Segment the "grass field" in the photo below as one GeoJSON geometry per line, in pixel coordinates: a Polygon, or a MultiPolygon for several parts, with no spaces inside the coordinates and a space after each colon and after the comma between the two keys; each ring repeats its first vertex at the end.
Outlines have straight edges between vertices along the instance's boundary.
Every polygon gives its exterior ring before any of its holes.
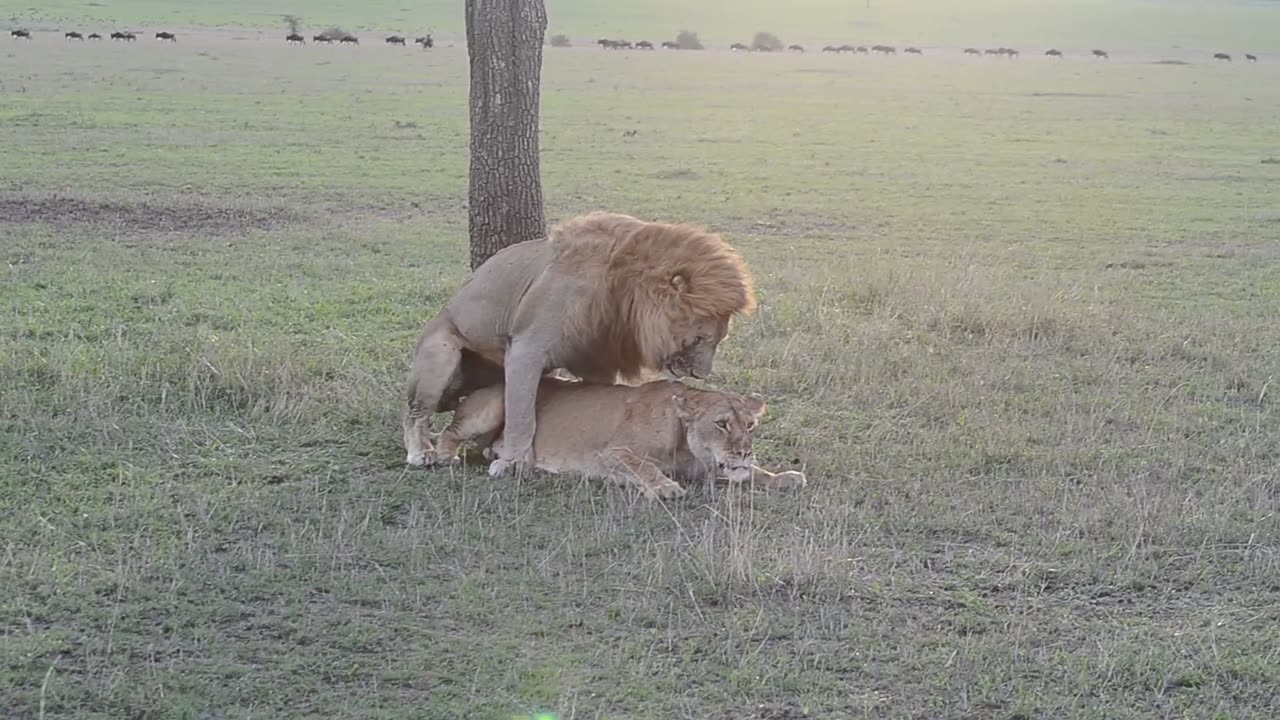
{"type": "Polygon", "coordinates": [[[544,74],[544,185],[553,219],[597,208],[707,224],[731,237],[758,276],[763,307],[725,341],[714,383],[771,399],[757,451],[773,467],[804,467],[811,485],[799,494],[704,486],[663,507],[616,488],[542,475],[522,484],[467,472],[404,470],[400,437],[401,385],[417,329],[466,277],[466,51],[283,46],[275,30],[213,29],[186,31],[178,44],[71,45],[51,36],[0,45],[0,261],[0,718],[507,718],[545,708],[564,718],[1272,718],[1280,716],[1280,272],[1280,85],[1275,62],[1172,65],[1137,40],[1112,61],[752,56],[547,50],[544,74]]]}

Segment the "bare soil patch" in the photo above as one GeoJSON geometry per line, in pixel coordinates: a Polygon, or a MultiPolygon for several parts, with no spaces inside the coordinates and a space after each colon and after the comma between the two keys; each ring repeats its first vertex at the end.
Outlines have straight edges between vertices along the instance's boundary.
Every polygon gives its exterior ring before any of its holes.
{"type": "Polygon", "coordinates": [[[184,205],[137,202],[101,201],[64,197],[0,197],[0,224],[24,224],[43,223],[58,227],[89,225],[114,227],[131,232],[199,232],[209,234],[237,234],[253,230],[269,230],[288,224],[296,219],[291,212],[283,208],[243,207],[191,204],[184,205]]]}

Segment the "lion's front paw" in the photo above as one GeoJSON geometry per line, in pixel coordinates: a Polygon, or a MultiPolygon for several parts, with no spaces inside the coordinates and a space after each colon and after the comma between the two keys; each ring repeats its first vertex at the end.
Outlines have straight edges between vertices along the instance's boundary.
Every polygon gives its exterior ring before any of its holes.
{"type": "Polygon", "coordinates": [[[410,453],[407,455],[406,462],[408,465],[418,467],[430,464],[433,460],[432,455],[429,451],[422,451],[418,452],[410,453]]]}
{"type": "Polygon", "coordinates": [[[532,464],[521,462],[502,459],[495,459],[489,464],[488,474],[492,477],[513,476],[517,478],[526,478],[530,476],[532,471],[532,464]]]}

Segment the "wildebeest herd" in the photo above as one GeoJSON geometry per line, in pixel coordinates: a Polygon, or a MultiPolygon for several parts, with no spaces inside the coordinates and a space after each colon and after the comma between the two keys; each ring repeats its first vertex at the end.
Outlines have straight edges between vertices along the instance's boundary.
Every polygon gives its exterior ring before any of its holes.
{"type": "MultiPolygon", "coordinates": [[[[899,50],[893,45],[861,45],[843,44],[841,45],[826,45],[821,49],[821,53],[844,54],[867,54],[896,55],[899,50]]],[[[626,50],[631,49],[652,50],[656,47],[650,41],[635,41],[603,38],[595,41],[601,48],[612,50],[626,50]]],[[[973,47],[963,48],[963,55],[1005,57],[1011,59],[1020,57],[1019,50],[1007,47],[981,49],[973,47]]],[[[728,49],[734,52],[776,52],[781,50],[735,42],[730,45],[728,49]]],[[[1094,49],[1089,53],[1092,58],[1105,60],[1110,58],[1109,51],[1094,49]]],[[[660,44],[661,49],[677,50],[686,49],[674,41],[665,41],[660,44]]],[[[907,47],[902,50],[903,54],[924,56],[924,50],[918,47],[907,47]]],[[[1059,49],[1050,49],[1044,52],[1046,57],[1063,58],[1067,55],[1059,49]]],[[[805,46],[797,44],[786,45],[785,50],[790,52],[805,53],[805,46]]],[[[1223,61],[1232,61],[1232,56],[1226,53],[1214,53],[1213,59],[1223,61]]],[[[1258,61],[1257,55],[1247,53],[1243,56],[1250,62],[1258,61]]]]}
{"type": "MultiPolygon", "coordinates": [[[[836,54],[866,54],[897,55],[897,47],[889,45],[842,45],[825,45],[820,52],[836,54]]],[[[612,50],[655,50],[655,45],[647,40],[633,41],[603,38],[595,41],[601,48],[612,50]]],[[[326,44],[333,43],[359,45],[358,37],[346,32],[328,31],[311,36],[312,42],[326,44]]],[[[980,49],[975,47],[967,47],[962,50],[964,55],[1005,57],[1012,60],[1021,56],[1017,49],[1006,47],[980,49]]],[[[732,43],[728,50],[736,52],[774,52],[783,49],[747,45],[743,43],[732,43]]],[[[77,31],[68,31],[63,34],[65,40],[101,40],[103,36],[96,32],[85,35],[77,31]]],[[[113,41],[136,42],[137,34],[131,31],[113,31],[109,36],[113,41]]],[[[392,34],[384,39],[386,45],[407,47],[407,37],[392,34]]],[[[414,43],[425,49],[434,48],[434,41],[431,34],[414,38],[414,43]]],[[[26,29],[11,29],[10,38],[32,40],[32,32],[26,29]]],[[[305,45],[307,41],[303,35],[292,32],[285,37],[287,44],[305,45]]],[[[158,40],[176,42],[178,37],[174,32],[160,31],[153,36],[158,40]]],[[[1101,49],[1094,49],[1088,54],[1095,59],[1110,60],[1109,52],[1101,49]]],[[[1232,62],[1233,55],[1223,52],[1217,52],[1212,55],[1214,61],[1232,62]]],[[[1044,56],[1060,59],[1066,56],[1063,51],[1054,48],[1044,51],[1044,56]]],[[[682,50],[682,46],[674,41],[663,41],[659,47],[668,50],[682,50]]],[[[784,49],[789,52],[805,53],[805,46],[792,43],[784,49]]],[[[917,47],[905,47],[902,54],[925,55],[924,51],[917,47]]],[[[1243,53],[1247,62],[1256,62],[1259,58],[1253,53],[1243,53]]]]}
{"type": "MultiPolygon", "coordinates": [[[[350,33],[326,32],[312,36],[312,42],[328,44],[333,43],[359,45],[359,38],[350,33]]],[[[62,34],[65,40],[101,40],[103,36],[96,32],[85,35],[77,31],[68,31],[62,34]]],[[[115,41],[133,42],[137,40],[137,33],[130,31],[114,31],[108,36],[115,41]]],[[[434,41],[431,34],[415,38],[414,44],[419,45],[424,49],[434,48],[434,41]]],[[[12,29],[10,33],[10,38],[32,40],[32,32],[26,29],[12,29]]],[[[177,42],[176,32],[160,31],[153,36],[159,41],[177,42]]],[[[303,35],[292,32],[285,37],[288,44],[306,45],[306,39],[303,35]]],[[[405,37],[393,35],[386,38],[384,42],[389,45],[407,46],[405,37]]],[[[652,49],[651,44],[648,49],[652,49]]]]}

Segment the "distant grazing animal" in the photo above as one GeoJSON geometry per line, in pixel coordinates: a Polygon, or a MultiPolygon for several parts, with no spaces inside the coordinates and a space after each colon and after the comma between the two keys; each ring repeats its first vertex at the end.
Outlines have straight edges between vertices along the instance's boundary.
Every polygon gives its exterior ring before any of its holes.
{"type": "Polygon", "coordinates": [[[155,34],[155,39],[166,40],[172,42],[176,42],[176,36],[174,33],[162,31],[155,34]]]}
{"type": "Polygon", "coordinates": [[[1109,59],[1109,55],[1106,51],[1098,49],[1094,49],[1092,52],[1093,57],[1100,59],[1109,59]]]}
{"type": "Polygon", "coordinates": [[[415,44],[421,45],[422,49],[429,49],[434,46],[434,42],[430,34],[423,36],[415,39],[415,44]]]}
{"type": "Polygon", "coordinates": [[[74,39],[83,41],[85,39],[81,33],[74,31],[68,32],[64,34],[65,39],[74,39]]]}
{"type": "Polygon", "coordinates": [[[887,55],[892,54],[896,54],[896,49],[892,46],[882,45],[872,46],[871,50],[875,52],[879,52],[887,55]]]}
{"type": "Polygon", "coordinates": [[[345,35],[339,39],[340,44],[353,44],[358,45],[359,41],[357,37],[347,34],[349,35],[345,35]]]}
{"type": "Polygon", "coordinates": [[[294,33],[287,35],[286,39],[288,43],[306,44],[305,38],[302,35],[294,33]]]}
{"type": "Polygon", "coordinates": [[[323,34],[314,35],[312,39],[315,42],[330,44],[334,41],[334,38],[323,34]]]}
{"type": "Polygon", "coordinates": [[[406,46],[406,41],[404,37],[398,36],[393,35],[386,38],[384,42],[389,45],[395,45],[406,46]]]}
{"type": "Polygon", "coordinates": [[[421,465],[435,458],[430,423],[435,412],[456,409],[463,397],[505,380],[505,438],[490,472],[528,468],[538,430],[535,410],[541,376],[560,367],[588,382],[608,383],[666,372],[671,377],[705,378],[712,372],[715,355],[734,315],[751,313],[756,304],[752,280],[739,254],[720,236],[697,227],[643,221],[625,215],[597,212],[560,222],[546,238],[518,243],[503,249],[481,265],[419,334],[407,383],[407,408],[403,426],[408,465],[421,465]]]}
{"type": "Polygon", "coordinates": [[[1245,56],[1246,60],[1250,62],[1257,62],[1257,56],[1253,54],[1246,53],[1245,56]]]}
{"type": "Polygon", "coordinates": [[[660,45],[664,49],[680,49],[679,44],[673,41],[665,41],[660,45]]]}
{"type": "Polygon", "coordinates": [[[965,55],[980,55],[983,53],[979,49],[975,48],[967,48],[963,51],[965,55]]]}
{"type": "Polygon", "coordinates": [[[742,43],[733,43],[730,47],[730,51],[749,51],[750,49],[748,46],[742,43]]]}
{"type": "Polygon", "coordinates": [[[1046,56],[1052,57],[1063,58],[1063,53],[1056,49],[1051,49],[1045,52],[1046,56]]]}
{"type": "Polygon", "coordinates": [[[841,54],[846,53],[853,53],[857,52],[857,48],[851,45],[847,44],[842,45],[837,47],[836,52],[841,54]]]}
{"type": "Polygon", "coordinates": [[[655,50],[654,46],[651,42],[647,41],[640,41],[635,44],[635,49],[650,50],[655,50]]]}
{"type": "MultiPolygon", "coordinates": [[[[805,487],[807,479],[801,471],[770,472],[755,464],[754,435],[766,403],[761,396],[695,388],[676,381],[660,380],[636,386],[572,382],[547,378],[540,382],[536,400],[537,433],[533,441],[535,466],[551,473],[573,473],[634,486],[649,500],[683,496],[687,490],[678,483],[723,478],[734,484],[749,482],[775,490],[805,487]]],[[[496,455],[504,453],[504,385],[498,384],[476,390],[461,402],[450,425],[440,435],[439,449],[429,460],[460,464],[460,443],[471,440],[478,446],[489,445],[496,455]]],[[[497,473],[491,464],[490,475],[501,474],[500,464],[497,473]]]]}
{"type": "Polygon", "coordinates": [[[788,50],[802,53],[805,52],[805,48],[802,46],[797,44],[793,44],[788,47],[788,50]]]}
{"type": "Polygon", "coordinates": [[[110,34],[111,39],[121,41],[131,42],[136,40],[136,35],[131,32],[123,32],[117,31],[110,34]]]}
{"type": "Polygon", "coordinates": [[[15,38],[19,38],[31,40],[30,32],[24,29],[20,30],[11,30],[11,37],[15,38]]]}
{"type": "Polygon", "coordinates": [[[911,54],[922,55],[923,53],[921,49],[914,47],[909,47],[904,50],[904,54],[911,54]]]}
{"type": "Polygon", "coordinates": [[[1002,49],[990,49],[990,48],[983,51],[983,55],[1002,55],[1003,53],[1002,49]]]}
{"type": "Polygon", "coordinates": [[[821,52],[825,53],[830,52],[837,53],[841,50],[835,46],[831,45],[827,45],[822,48],[821,52]]]}
{"type": "Polygon", "coordinates": [[[1001,53],[1005,55],[1011,59],[1018,57],[1019,53],[1017,50],[1010,48],[1000,48],[1001,53]]]}
{"type": "Polygon", "coordinates": [[[1231,55],[1224,53],[1215,53],[1212,57],[1216,60],[1221,60],[1230,62],[1232,59],[1231,55]]]}
{"type": "Polygon", "coordinates": [[[101,40],[102,36],[96,32],[91,34],[87,36],[89,40],[101,40]]]}
{"type": "Polygon", "coordinates": [[[856,53],[863,54],[869,54],[869,49],[865,46],[858,46],[852,50],[856,53]]]}

